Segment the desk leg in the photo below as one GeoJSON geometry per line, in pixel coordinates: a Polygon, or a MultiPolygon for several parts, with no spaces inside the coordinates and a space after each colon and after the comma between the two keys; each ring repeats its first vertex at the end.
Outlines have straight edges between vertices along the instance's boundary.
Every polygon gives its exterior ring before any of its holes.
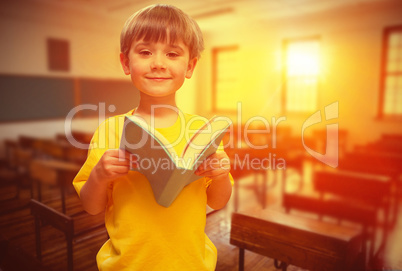
{"type": "Polygon", "coordinates": [[[72,271],[74,270],[73,265],[73,240],[72,236],[70,236],[66,235],[67,247],[67,257],[68,271],[72,271]]]}
{"type": "Polygon", "coordinates": [[[42,259],[41,250],[41,223],[39,217],[35,216],[34,218],[35,222],[35,234],[36,252],[36,256],[39,261],[43,260],[42,259]]]}
{"type": "Polygon", "coordinates": [[[65,185],[64,187],[65,179],[65,174],[59,171],[57,171],[57,179],[60,191],[61,197],[62,213],[65,214],[66,214],[65,194],[65,185]]]}
{"type": "Polygon", "coordinates": [[[385,205],[384,213],[383,232],[382,237],[382,241],[380,246],[377,251],[375,256],[377,261],[381,262],[381,264],[384,260],[384,253],[385,249],[387,246],[387,244],[389,233],[391,223],[390,210],[390,202],[388,201],[386,207],[385,205]]]}
{"type": "Polygon", "coordinates": [[[243,248],[239,248],[239,271],[244,271],[244,258],[245,250],[243,248]]]}
{"type": "Polygon", "coordinates": [[[61,196],[62,210],[63,214],[66,214],[66,210],[65,195],[65,191],[63,186],[60,187],[61,192],[61,196]]]}
{"type": "Polygon", "coordinates": [[[234,211],[237,212],[239,203],[239,179],[235,180],[234,181],[234,211]]]}
{"type": "Polygon", "coordinates": [[[267,188],[267,179],[266,172],[263,172],[263,178],[262,183],[263,181],[262,188],[262,192],[261,190],[262,194],[261,196],[262,205],[262,209],[265,209],[266,207],[266,196],[267,190],[266,192],[267,188]]]}
{"type": "Polygon", "coordinates": [[[283,262],[278,263],[280,262],[276,259],[274,259],[274,265],[276,269],[281,269],[282,271],[286,271],[288,266],[288,264],[284,262],[283,262]]]}
{"type": "Polygon", "coordinates": [[[40,181],[37,181],[37,191],[38,201],[41,202],[42,200],[42,195],[41,191],[42,193],[42,189],[41,186],[42,188],[40,181]]]}

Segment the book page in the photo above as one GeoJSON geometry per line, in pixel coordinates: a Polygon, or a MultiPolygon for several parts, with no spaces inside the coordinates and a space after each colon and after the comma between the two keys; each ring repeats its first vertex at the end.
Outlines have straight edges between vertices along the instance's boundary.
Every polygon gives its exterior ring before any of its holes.
{"type": "MultiPolygon", "coordinates": [[[[138,142],[138,147],[142,147],[140,143],[145,140],[147,140],[147,137],[141,133],[146,132],[154,139],[152,148],[160,149],[164,149],[168,154],[173,161],[177,161],[177,154],[171,146],[170,142],[159,132],[154,128],[150,127],[142,118],[135,116],[131,116],[126,119],[130,121],[135,125],[142,129],[143,131],[140,130],[123,133],[122,137],[127,137],[125,142],[138,142]],[[140,134],[142,136],[139,138],[138,138],[140,134]]],[[[152,150],[147,150],[150,151],[152,150]]]]}
{"type": "Polygon", "coordinates": [[[194,164],[201,154],[208,148],[214,148],[215,152],[219,146],[221,139],[217,143],[215,138],[219,137],[222,138],[227,129],[231,123],[225,118],[213,117],[201,128],[193,136],[187,144],[184,150],[182,155],[182,159],[188,169],[192,168],[194,164]]]}

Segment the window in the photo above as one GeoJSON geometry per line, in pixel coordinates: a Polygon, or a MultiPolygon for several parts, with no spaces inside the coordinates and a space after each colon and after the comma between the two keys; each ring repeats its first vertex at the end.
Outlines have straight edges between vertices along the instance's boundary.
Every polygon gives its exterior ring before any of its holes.
{"type": "Polygon", "coordinates": [[[230,46],[228,47],[217,47],[212,50],[212,87],[212,109],[214,112],[219,111],[226,111],[230,112],[235,111],[237,107],[237,103],[239,99],[237,90],[238,88],[238,46],[230,46]]]}
{"type": "Polygon", "coordinates": [[[320,63],[319,58],[320,43],[318,38],[307,38],[309,39],[285,40],[284,45],[284,55],[285,67],[283,73],[283,79],[282,108],[287,112],[311,112],[317,109],[318,90],[319,68],[320,63]]]}
{"type": "Polygon", "coordinates": [[[396,26],[396,27],[385,28],[383,39],[383,50],[381,74],[380,100],[379,111],[379,117],[389,116],[391,117],[395,116],[402,117],[402,26],[396,26]]]}

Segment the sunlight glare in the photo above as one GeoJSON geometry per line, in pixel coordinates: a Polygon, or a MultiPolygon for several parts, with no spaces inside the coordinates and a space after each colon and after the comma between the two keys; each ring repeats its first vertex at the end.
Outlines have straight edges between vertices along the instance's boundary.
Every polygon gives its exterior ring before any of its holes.
{"type": "Polygon", "coordinates": [[[287,55],[287,72],[288,76],[313,75],[318,75],[319,71],[319,56],[318,51],[319,44],[316,42],[301,42],[303,43],[298,42],[298,43],[289,44],[287,50],[288,50],[287,55]]]}

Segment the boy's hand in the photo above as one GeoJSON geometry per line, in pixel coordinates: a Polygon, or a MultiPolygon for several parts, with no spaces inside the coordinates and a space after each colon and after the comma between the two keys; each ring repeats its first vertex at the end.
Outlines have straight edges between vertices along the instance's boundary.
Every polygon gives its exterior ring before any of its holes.
{"type": "Polygon", "coordinates": [[[113,180],[118,177],[126,175],[130,169],[130,164],[134,161],[130,161],[130,153],[119,149],[109,149],[103,154],[101,158],[92,170],[88,179],[81,189],[80,196],[84,209],[89,213],[95,215],[105,210],[108,201],[107,192],[108,184],[113,180]]]}
{"type": "Polygon", "coordinates": [[[226,180],[230,171],[230,160],[226,153],[222,151],[221,151],[210,155],[198,168],[195,172],[196,175],[201,176],[208,177],[215,181],[216,180],[226,180]]]}
{"type": "Polygon", "coordinates": [[[118,177],[126,175],[130,169],[131,163],[136,162],[130,160],[130,153],[124,150],[118,149],[108,149],[103,155],[95,167],[96,175],[97,179],[99,180],[108,182],[118,177]]]}

